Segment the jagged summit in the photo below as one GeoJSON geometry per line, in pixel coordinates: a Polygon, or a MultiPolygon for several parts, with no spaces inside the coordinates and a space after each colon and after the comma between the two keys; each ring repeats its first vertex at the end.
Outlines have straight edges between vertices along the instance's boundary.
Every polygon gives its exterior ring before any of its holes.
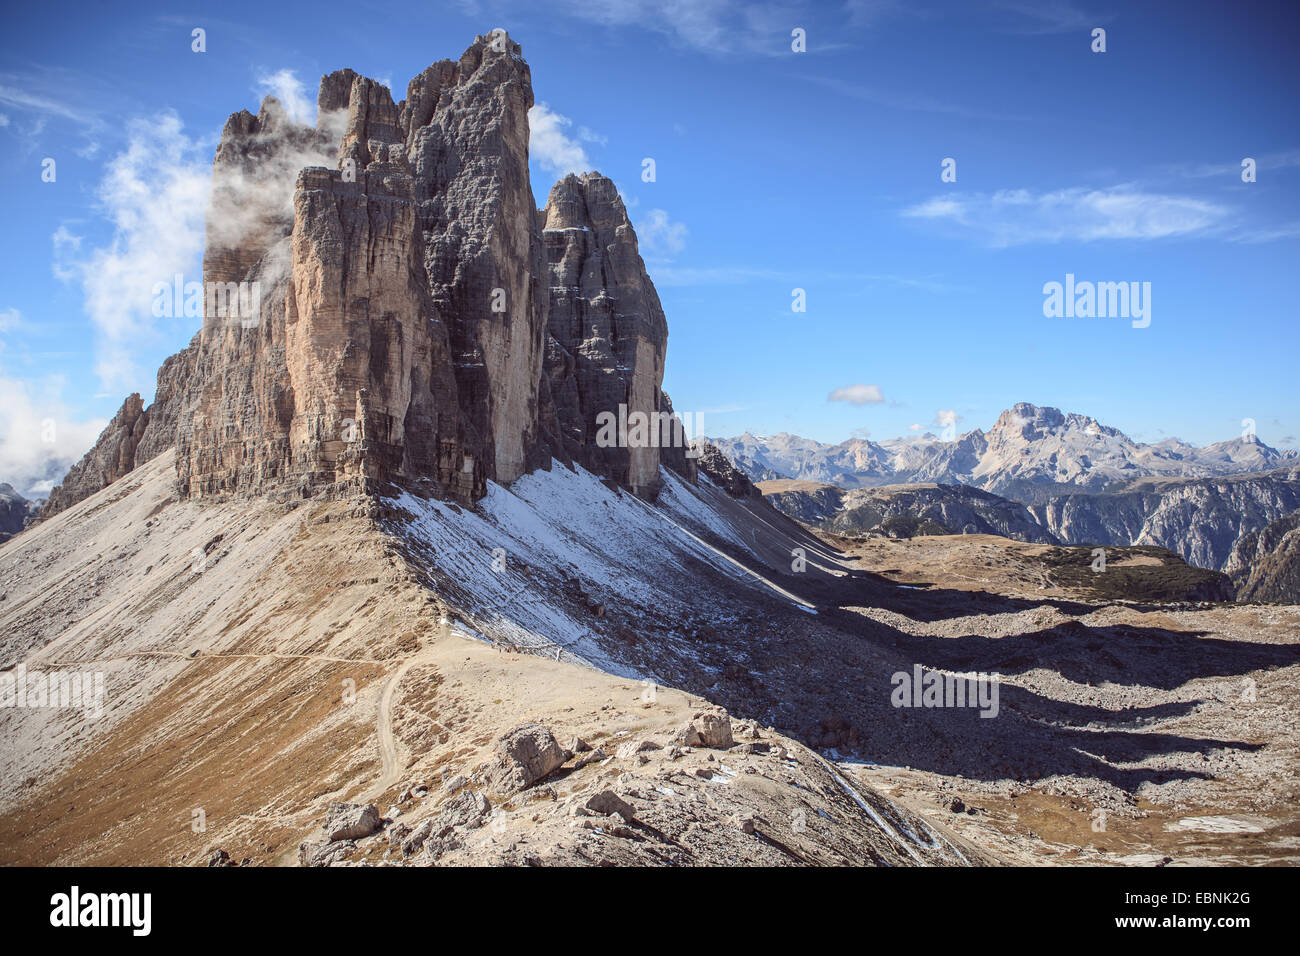
{"type": "Polygon", "coordinates": [[[88,456],[49,499],[44,515],[55,514],[173,445],[179,489],[187,497],[269,492],[303,497],[331,487],[367,489],[390,483],[468,501],[482,497],[490,480],[507,483],[532,470],[575,459],[641,495],[657,492],[661,460],[688,477],[694,473],[681,448],[597,446],[595,425],[600,414],[672,414],[661,386],[667,337],[666,319],[639,255],[634,231],[613,183],[597,174],[562,179],[544,210],[535,209],[528,165],[528,109],[534,104],[530,72],[518,45],[501,32],[478,37],[457,61],[440,60],[412,79],[400,103],[383,84],[345,68],[321,78],[316,125],[297,124],[273,96],[256,113],[232,113],[216,151],[206,227],[203,325],[189,346],[163,364],[153,406],[137,409],[129,400],[88,456]]]}

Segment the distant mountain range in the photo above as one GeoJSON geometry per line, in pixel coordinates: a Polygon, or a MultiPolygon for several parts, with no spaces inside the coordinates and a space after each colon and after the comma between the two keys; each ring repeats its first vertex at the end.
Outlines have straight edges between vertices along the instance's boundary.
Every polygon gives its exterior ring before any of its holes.
{"type": "Polygon", "coordinates": [[[917,482],[969,485],[1032,505],[1064,492],[1102,492],[1141,478],[1203,478],[1265,471],[1300,463],[1300,451],[1279,451],[1253,438],[1238,437],[1201,448],[1172,438],[1155,444],[1140,443],[1089,416],[1062,413],[1059,409],[1020,403],[1003,412],[987,432],[977,428],[946,442],[929,433],[913,438],[899,438],[878,442],[854,438],[833,446],[786,433],[763,437],[748,433],[731,439],[708,439],[754,481],[793,479],[830,483],[848,489],[917,482]]]}
{"type": "MultiPolygon", "coordinates": [[[[1282,548],[1283,532],[1259,532],[1300,509],[1300,453],[1280,451],[1254,439],[1238,438],[1201,448],[1175,439],[1144,445],[1088,416],[1022,403],[1002,413],[989,431],[973,430],[946,442],[929,435],[877,443],[856,438],[833,446],[787,434],[761,438],[750,434],[712,442],[787,515],[825,530],[848,534],[894,533],[912,520],[920,533],[969,530],[1033,541],[1056,541],[1071,545],[1156,545],[1175,552],[1196,567],[1223,570],[1231,560],[1243,598],[1254,555],[1282,548]]],[[[1249,599],[1300,600],[1282,584],[1252,585],[1249,599]]],[[[1270,572],[1270,581],[1290,581],[1286,572],[1270,572]]]]}

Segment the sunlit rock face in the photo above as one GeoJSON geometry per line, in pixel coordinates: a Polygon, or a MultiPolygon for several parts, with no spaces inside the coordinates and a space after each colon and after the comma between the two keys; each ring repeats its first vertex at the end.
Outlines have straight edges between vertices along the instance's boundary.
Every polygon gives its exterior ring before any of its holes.
{"type": "MultiPolygon", "coordinates": [[[[391,485],[472,502],[485,494],[488,480],[507,484],[526,472],[576,460],[638,494],[656,494],[661,462],[692,478],[685,450],[620,434],[608,449],[595,441],[601,413],[672,417],[661,387],[668,327],[639,254],[634,232],[613,182],[596,174],[566,177],[554,188],[545,211],[536,209],[528,168],[531,75],[517,44],[499,32],[477,39],[458,60],[436,62],[411,81],[401,102],[382,83],[343,69],[321,78],[316,124],[297,123],[274,97],[229,117],[216,152],[207,217],[200,329],[189,346],[161,367],[153,406],[124,408],[93,454],[51,499],[49,514],[62,509],[174,445],[179,493],[196,498],[249,492],[304,497],[324,490],[391,485]]],[[[660,430],[681,440],[681,428],[660,430]]]]}

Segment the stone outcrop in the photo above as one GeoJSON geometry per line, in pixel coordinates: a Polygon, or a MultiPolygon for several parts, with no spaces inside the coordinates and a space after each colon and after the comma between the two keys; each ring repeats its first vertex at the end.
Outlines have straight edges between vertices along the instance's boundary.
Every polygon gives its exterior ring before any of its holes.
{"type": "Polygon", "coordinates": [[[536,209],[528,167],[528,110],[533,104],[530,72],[517,44],[500,32],[477,38],[459,59],[436,62],[411,81],[401,102],[379,82],[343,69],[321,78],[316,125],[297,124],[274,97],[229,117],[215,155],[204,259],[204,320],[191,345],[160,368],[155,403],[146,411],[130,403],[47,506],[47,516],[98,490],[144,459],[175,445],[178,490],[189,498],[252,493],[302,497],[339,489],[370,490],[393,485],[470,502],[485,494],[488,480],[508,483],[528,471],[575,459],[639,494],[654,495],[661,461],[691,479],[695,469],[684,448],[596,447],[597,418],[601,410],[673,415],[661,388],[667,332],[664,314],[638,254],[635,234],[612,182],[594,174],[562,180],[544,212],[536,209]]]}
{"type": "Polygon", "coordinates": [[[590,469],[610,476],[636,493],[653,495],[659,486],[660,445],[685,451],[685,435],[661,389],[668,333],[664,311],[639,253],[636,235],[614,182],[596,172],[580,176],[569,174],[553,187],[542,215],[550,293],[546,369],[561,438],[567,453],[590,469]],[[648,426],[640,441],[635,431],[636,415],[645,416],[648,426]],[[601,432],[601,420],[617,422],[617,431],[601,432]]]}
{"type": "MultiPolygon", "coordinates": [[[[304,494],[335,482],[398,481],[468,499],[482,495],[488,479],[507,481],[550,461],[537,396],[546,316],[541,287],[541,249],[527,167],[527,111],[533,103],[529,73],[514,43],[480,37],[458,61],[435,64],[410,83],[407,99],[395,104],[387,87],[345,69],[323,78],[318,103],[322,120],[314,128],[267,136],[286,129],[276,110],[263,107],[264,121],[229,123],[217,163],[239,168],[268,147],[293,157],[320,145],[334,125],[343,129],[329,168],[315,164],[298,172],[287,230],[270,216],[246,241],[265,250],[249,267],[220,250],[204,264],[223,280],[260,283],[262,312],[252,328],[206,315],[199,364],[205,385],[190,422],[181,422],[177,473],[185,492],[201,495],[287,484],[304,494]]],[[[273,167],[282,159],[261,157],[273,167]]]]}
{"type": "Polygon", "coordinates": [[[693,718],[680,727],[674,737],[674,741],[685,746],[724,749],[730,748],[734,743],[730,718],[726,714],[706,711],[694,714],[693,718]]]}

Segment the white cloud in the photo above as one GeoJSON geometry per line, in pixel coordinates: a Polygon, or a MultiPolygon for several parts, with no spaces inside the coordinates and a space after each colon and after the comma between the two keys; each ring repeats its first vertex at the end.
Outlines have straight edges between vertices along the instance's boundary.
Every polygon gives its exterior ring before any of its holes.
{"type": "Polygon", "coordinates": [[[106,392],[148,391],[150,370],[137,369],[134,361],[139,346],[153,335],[152,287],[178,273],[197,280],[210,178],[210,153],[184,134],[180,119],[174,113],[165,113],[153,121],[135,120],[127,124],[128,146],[111,160],[96,193],[100,206],[115,228],[110,243],[79,257],[81,240],[62,227],[53,235],[55,273],[61,277],[80,279],[87,313],[97,333],[96,371],[106,392]]]}
{"type": "Polygon", "coordinates": [[[973,236],[992,246],[1115,239],[1145,240],[1206,234],[1226,224],[1230,210],[1222,205],[1193,197],[1143,192],[1125,186],[1102,189],[1072,188],[1036,194],[1024,189],[999,191],[991,194],[965,194],[936,197],[901,212],[905,217],[933,222],[955,234],[973,236]]]}
{"type": "Polygon", "coordinates": [[[0,113],[0,128],[6,127],[10,125],[10,119],[6,114],[0,113]]]}
{"type": "Polygon", "coordinates": [[[317,109],[314,97],[309,96],[306,89],[293,70],[282,69],[270,74],[264,74],[258,77],[256,88],[259,99],[269,94],[275,97],[284,107],[290,118],[299,123],[310,125],[315,123],[317,109]]]}
{"type": "Polygon", "coordinates": [[[567,135],[566,129],[573,124],[571,119],[553,111],[545,102],[539,102],[529,110],[530,138],[529,145],[530,155],[546,170],[559,176],[571,173],[582,173],[592,169],[592,165],[582,145],[567,135]]]}
{"type": "Polygon", "coordinates": [[[670,258],[678,254],[685,248],[687,228],[683,223],[672,221],[666,211],[661,209],[649,209],[643,218],[634,225],[643,255],[670,258]]]}
{"type": "Polygon", "coordinates": [[[578,139],[584,142],[589,142],[598,145],[603,146],[608,144],[608,137],[604,135],[597,133],[585,126],[580,126],[578,130],[578,139]]]}
{"type": "MultiPolygon", "coordinates": [[[[154,284],[171,282],[178,273],[185,282],[202,280],[200,255],[207,235],[217,246],[234,247],[247,240],[249,232],[291,225],[293,189],[297,174],[305,166],[331,165],[337,139],[318,148],[314,143],[269,150],[266,160],[251,167],[223,167],[218,174],[219,189],[209,210],[212,188],[211,143],[187,137],[179,117],[169,112],[153,120],[127,123],[127,148],[109,162],[97,192],[100,207],[115,228],[108,245],[82,253],[81,240],[62,227],[54,236],[56,274],[80,279],[87,312],[97,333],[96,371],[105,392],[151,391],[153,369],[137,369],[133,358],[159,332],[152,311],[154,284]]],[[[341,136],[343,110],[324,118],[322,128],[341,136]]]]}
{"type": "Polygon", "coordinates": [[[941,410],[936,411],[934,423],[941,426],[954,426],[963,418],[953,410],[941,410]]]}
{"type": "Polygon", "coordinates": [[[0,310],[0,332],[6,332],[16,330],[21,324],[21,316],[19,312],[16,308],[8,308],[10,309],[0,310]]]}
{"type": "Polygon", "coordinates": [[[61,398],[63,383],[62,377],[51,377],[38,384],[0,376],[0,481],[10,483],[21,494],[29,498],[44,496],[83,455],[108,423],[102,419],[80,422],[71,421],[61,398]]]}
{"type": "Polygon", "coordinates": [[[845,402],[855,405],[879,404],[885,401],[880,387],[876,385],[855,384],[845,387],[837,388],[829,394],[828,401],[837,402],[845,402]]]}
{"type": "Polygon", "coordinates": [[[923,431],[925,427],[918,423],[913,423],[908,426],[908,430],[915,432],[923,431]]]}

